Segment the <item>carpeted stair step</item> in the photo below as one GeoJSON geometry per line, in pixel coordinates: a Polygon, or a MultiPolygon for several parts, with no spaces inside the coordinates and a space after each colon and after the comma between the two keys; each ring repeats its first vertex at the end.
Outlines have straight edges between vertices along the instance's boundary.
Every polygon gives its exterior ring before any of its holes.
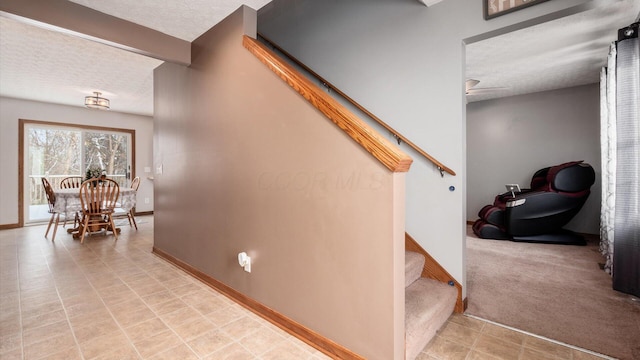
{"type": "Polygon", "coordinates": [[[412,284],[415,281],[420,278],[422,273],[425,262],[425,257],[418,253],[410,251],[405,251],[405,288],[412,284]]]}
{"type": "Polygon", "coordinates": [[[457,292],[456,288],[447,284],[428,278],[420,278],[407,287],[405,291],[405,336],[406,360],[414,360],[442,326],[453,312],[457,297],[457,292]]]}

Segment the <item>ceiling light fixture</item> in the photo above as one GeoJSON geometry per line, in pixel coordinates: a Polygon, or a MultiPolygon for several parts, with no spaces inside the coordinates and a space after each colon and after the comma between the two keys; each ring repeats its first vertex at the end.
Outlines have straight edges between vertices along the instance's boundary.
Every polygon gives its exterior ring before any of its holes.
{"type": "Polygon", "coordinates": [[[107,98],[100,97],[101,93],[99,92],[94,92],[94,96],[86,96],[85,99],[85,106],[89,108],[92,108],[104,110],[109,110],[110,106],[110,102],[107,98]]]}

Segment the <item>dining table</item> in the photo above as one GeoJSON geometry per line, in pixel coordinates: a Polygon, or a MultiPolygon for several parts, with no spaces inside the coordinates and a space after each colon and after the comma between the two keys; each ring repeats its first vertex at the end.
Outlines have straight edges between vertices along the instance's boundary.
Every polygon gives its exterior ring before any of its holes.
{"type": "MultiPolygon", "coordinates": [[[[53,190],[56,198],[53,210],[54,212],[62,214],[68,219],[73,219],[76,213],[82,214],[82,205],[81,205],[79,188],[62,188],[53,190]]],[[[136,189],[125,187],[119,187],[119,196],[118,196],[116,209],[122,209],[126,215],[136,204],[136,189]]],[[[78,227],[67,229],[67,232],[73,234],[73,238],[79,238],[81,234],[83,225],[79,223],[78,227]]],[[[98,231],[102,228],[108,228],[110,225],[105,221],[104,226],[97,228],[90,228],[89,231],[92,232],[98,231]]],[[[120,228],[116,227],[115,231],[119,234],[120,232],[120,228]]]]}

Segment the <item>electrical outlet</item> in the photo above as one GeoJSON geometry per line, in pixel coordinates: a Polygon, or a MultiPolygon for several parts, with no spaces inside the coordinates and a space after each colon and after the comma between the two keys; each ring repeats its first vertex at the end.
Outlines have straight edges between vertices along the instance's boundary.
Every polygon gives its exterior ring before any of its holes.
{"type": "Polygon", "coordinates": [[[251,273],[251,258],[244,252],[242,252],[238,254],[238,261],[240,266],[243,267],[244,271],[251,273]]]}
{"type": "Polygon", "coordinates": [[[150,202],[150,199],[147,197],[144,198],[144,203],[147,204],[151,203],[150,202]]]}

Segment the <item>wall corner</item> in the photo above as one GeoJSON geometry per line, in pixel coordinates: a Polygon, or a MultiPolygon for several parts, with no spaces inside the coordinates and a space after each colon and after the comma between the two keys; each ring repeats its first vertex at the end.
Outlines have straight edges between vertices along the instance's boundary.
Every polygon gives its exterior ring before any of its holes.
{"type": "Polygon", "coordinates": [[[393,269],[394,274],[393,289],[394,298],[393,345],[394,359],[404,359],[405,355],[405,267],[405,248],[406,196],[406,173],[402,172],[395,172],[393,176],[393,249],[394,264],[393,269]]]}
{"type": "Polygon", "coordinates": [[[254,39],[257,37],[257,11],[245,5],[242,6],[243,14],[243,30],[244,34],[254,39]]]}

